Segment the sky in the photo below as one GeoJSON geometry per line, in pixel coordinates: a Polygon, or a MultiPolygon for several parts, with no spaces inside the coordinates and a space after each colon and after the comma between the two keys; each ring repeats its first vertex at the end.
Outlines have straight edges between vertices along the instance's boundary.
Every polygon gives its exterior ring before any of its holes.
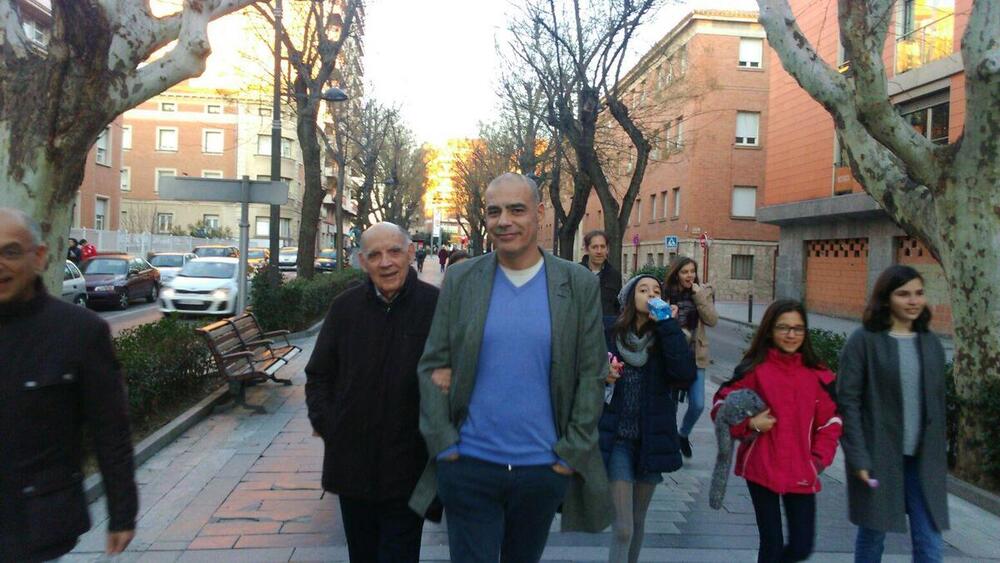
{"type": "MultiPolygon", "coordinates": [[[[408,0],[371,0],[366,7],[365,50],[365,81],[368,85],[367,95],[373,95],[382,102],[399,106],[406,121],[421,141],[440,143],[448,139],[476,136],[479,122],[489,120],[496,112],[496,80],[500,64],[495,49],[495,41],[505,28],[510,7],[509,0],[427,0],[423,2],[408,0]]],[[[755,0],[690,0],[671,3],[664,7],[637,36],[629,60],[634,63],[651,46],[668,32],[686,14],[694,8],[757,9],[755,0]]]]}

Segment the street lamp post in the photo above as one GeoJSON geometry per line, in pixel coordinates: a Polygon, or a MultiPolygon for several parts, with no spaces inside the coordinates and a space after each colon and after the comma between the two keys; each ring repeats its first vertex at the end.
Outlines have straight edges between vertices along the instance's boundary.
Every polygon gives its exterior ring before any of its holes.
{"type": "MultiPolygon", "coordinates": [[[[281,178],[281,50],[282,26],[282,0],[274,0],[274,25],[275,31],[274,52],[273,87],[271,141],[271,182],[280,182],[281,178]]],[[[272,285],[276,286],[280,277],[280,272],[278,268],[278,260],[280,249],[280,221],[281,209],[279,205],[271,205],[269,211],[269,244],[270,258],[268,266],[269,272],[268,278],[272,285]]]]}
{"type": "MultiPolygon", "coordinates": [[[[344,190],[346,179],[346,152],[344,135],[340,133],[342,117],[341,112],[337,112],[337,118],[334,125],[338,130],[335,134],[337,141],[337,163],[338,167],[337,186],[335,205],[335,250],[337,258],[336,265],[337,270],[344,269],[345,257],[343,239],[343,212],[342,207],[344,200],[344,190]]],[[[347,100],[348,96],[342,89],[333,87],[323,93],[322,99],[329,102],[342,102],[347,100]]]]}

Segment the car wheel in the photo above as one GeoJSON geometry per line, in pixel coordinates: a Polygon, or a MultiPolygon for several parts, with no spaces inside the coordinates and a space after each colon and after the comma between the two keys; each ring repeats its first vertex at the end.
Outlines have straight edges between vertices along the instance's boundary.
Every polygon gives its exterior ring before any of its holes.
{"type": "Polygon", "coordinates": [[[151,287],[150,292],[146,299],[148,303],[152,303],[156,302],[159,292],[158,284],[154,283],[151,287]]]}
{"type": "Polygon", "coordinates": [[[79,294],[81,295],[77,295],[73,302],[74,304],[85,307],[87,306],[87,298],[86,294],[79,294]]]}
{"type": "Polygon", "coordinates": [[[125,288],[119,293],[118,308],[121,310],[127,310],[130,304],[130,301],[127,288],[125,288]]]}

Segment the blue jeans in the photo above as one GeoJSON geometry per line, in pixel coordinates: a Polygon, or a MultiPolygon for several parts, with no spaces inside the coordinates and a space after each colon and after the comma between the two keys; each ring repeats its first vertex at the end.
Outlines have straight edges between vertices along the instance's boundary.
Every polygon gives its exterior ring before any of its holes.
{"type": "Polygon", "coordinates": [[[462,563],[537,562],[541,558],[556,511],[563,502],[571,477],[558,474],[549,465],[512,467],[461,456],[455,461],[438,461],[437,466],[438,495],[445,509],[451,560],[462,563]]]}
{"type": "MultiPolygon", "coordinates": [[[[909,522],[912,545],[913,562],[919,563],[943,561],[942,552],[943,541],[941,532],[937,528],[928,510],[919,479],[918,463],[915,457],[905,455],[904,468],[904,481],[906,512],[909,517],[909,522]]],[[[886,533],[865,527],[859,527],[855,547],[855,563],[876,563],[881,561],[886,533]]]]}
{"type": "Polygon", "coordinates": [[[698,368],[696,379],[687,392],[687,398],[688,406],[678,433],[682,437],[687,438],[690,434],[704,409],[705,399],[705,368],[698,368]]]}

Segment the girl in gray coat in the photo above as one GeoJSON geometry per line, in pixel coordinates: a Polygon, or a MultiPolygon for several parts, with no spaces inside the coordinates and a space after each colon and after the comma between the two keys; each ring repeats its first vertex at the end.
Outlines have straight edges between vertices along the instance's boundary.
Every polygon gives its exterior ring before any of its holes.
{"type": "Polygon", "coordinates": [[[845,426],[841,441],[847,464],[850,520],[859,526],[855,549],[855,562],[876,562],[881,560],[886,532],[905,532],[907,516],[913,547],[913,560],[917,562],[942,561],[942,531],[948,528],[946,480],[945,357],[941,343],[927,328],[932,315],[928,309],[922,276],[910,266],[895,265],[884,271],[876,282],[864,315],[864,325],[851,336],[841,353],[837,378],[838,405],[845,426]]]}

